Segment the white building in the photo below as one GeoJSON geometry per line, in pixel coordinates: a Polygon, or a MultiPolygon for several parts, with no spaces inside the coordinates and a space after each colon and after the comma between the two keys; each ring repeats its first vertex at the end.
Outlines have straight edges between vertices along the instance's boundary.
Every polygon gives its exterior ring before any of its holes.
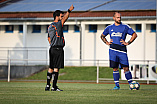
{"type": "MultiPolygon", "coordinates": [[[[30,61],[24,60],[24,63],[31,64],[48,64],[47,59],[48,61],[48,53],[49,45],[47,39],[47,27],[53,20],[52,13],[57,9],[65,11],[73,4],[75,8],[73,12],[71,13],[69,18],[64,27],[64,33],[66,45],[64,49],[65,51],[65,65],[97,65],[95,60],[99,60],[102,65],[108,65],[108,58],[109,60],[108,49],[109,47],[101,41],[100,36],[107,25],[114,23],[112,16],[115,11],[120,11],[122,15],[122,22],[128,24],[136,31],[138,37],[132,44],[128,46],[128,55],[129,59],[132,63],[136,62],[140,63],[144,61],[149,61],[154,63],[157,59],[157,47],[156,24],[156,0],[135,0],[130,1],[116,0],[96,0],[98,1],[90,0],[86,1],[80,0],[77,1],[73,0],[69,0],[69,2],[63,0],[57,1],[45,0],[39,1],[41,0],[25,0],[21,1],[7,0],[3,0],[5,1],[0,3],[0,64],[3,64],[7,62],[7,60],[2,60],[8,58],[10,53],[10,59],[28,59],[30,61]],[[37,62],[36,60],[40,60],[41,59],[45,60],[37,62]],[[13,51],[7,51],[11,49],[13,51]],[[105,59],[106,61],[100,61],[105,59]]],[[[23,63],[23,61],[16,60],[12,61],[14,64],[23,63]]],[[[127,41],[131,38],[128,36],[126,40],[127,41]]],[[[109,41],[109,35],[108,38],[109,41]]]]}

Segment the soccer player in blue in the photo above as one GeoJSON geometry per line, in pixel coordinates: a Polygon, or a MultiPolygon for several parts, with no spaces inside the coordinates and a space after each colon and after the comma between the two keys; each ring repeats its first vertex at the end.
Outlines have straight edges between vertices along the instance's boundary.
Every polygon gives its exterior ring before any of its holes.
{"type": "Polygon", "coordinates": [[[111,25],[107,26],[103,33],[101,34],[101,38],[102,40],[105,44],[110,46],[109,51],[110,67],[113,68],[113,76],[115,84],[114,90],[119,90],[120,88],[119,83],[119,79],[120,77],[118,68],[119,66],[124,69],[125,76],[128,81],[129,85],[132,81],[132,75],[130,71],[129,70],[129,64],[127,55],[127,51],[126,46],[130,45],[137,37],[137,35],[133,29],[127,25],[123,24],[121,21],[121,14],[119,12],[115,12],[113,16],[114,21],[115,21],[113,25],[111,25]],[[130,41],[126,42],[125,41],[127,34],[131,35],[130,41]],[[110,41],[107,41],[106,37],[109,33],[110,37],[110,41]]]}

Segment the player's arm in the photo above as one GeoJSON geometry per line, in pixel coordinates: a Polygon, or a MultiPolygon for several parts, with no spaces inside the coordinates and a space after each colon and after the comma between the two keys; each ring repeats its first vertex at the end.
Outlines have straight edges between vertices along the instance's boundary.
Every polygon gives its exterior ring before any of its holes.
{"type": "Polygon", "coordinates": [[[128,45],[132,43],[137,37],[137,34],[134,32],[132,35],[131,39],[127,42],[125,42],[125,41],[121,39],[121,41],[120,42],[124,45],[128,45]]]}
{"type": "Polygon", "coordinates": [[[111,39],[109,43],[108,40],[107,42],[106,35],[101,34],[101,37],[100,37],[105,44],[108,45],[112,44],[113,40],[111,39]]]}
{"type": "Polygon", "coordinates": [[[48,40],[49,44],[51,44],[51,40],[49,34],[48,35],[48,40]]]}
{"type": "Polygon", "coordinates": [[[68,10],[66,14],[64,16],[61,22],[62,22],[62,27],[63,25],[69,17],[70,13],[74,8],[74,6],[72,4],[71,6],[68,10]]]}

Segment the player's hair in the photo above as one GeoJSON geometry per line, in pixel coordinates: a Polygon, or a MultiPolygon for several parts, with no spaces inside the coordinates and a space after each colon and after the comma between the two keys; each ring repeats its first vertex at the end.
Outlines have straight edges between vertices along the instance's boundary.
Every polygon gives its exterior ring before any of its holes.
{"type": "Polygon", "coordinates": [[[114,17],[116,13],[120,13],[121,12],[117,11],[115,13],[114,11],[113,17],[114,17]]]}
{"type": "Polygon", "coordinates": [[[57,10],[53,13],[54,21],[56,18],[56,16],[60,16],[60,14],[64,14],[64,12],[59,10],[57,10]]]}

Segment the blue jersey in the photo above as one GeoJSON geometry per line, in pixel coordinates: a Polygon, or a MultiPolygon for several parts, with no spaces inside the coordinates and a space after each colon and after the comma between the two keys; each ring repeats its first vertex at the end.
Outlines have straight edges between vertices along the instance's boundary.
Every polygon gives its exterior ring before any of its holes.
{"type": "Polygon", "coordinates": [[[110,39],[113,39],[113,43],[116,44],[121,45],[121,41],[120,43],[121,39],[123,39],[125,41],[127,34],[132,35],[134,32],[132,28],[127,25],[126,25],[122,23],[118,26],[114,25],[116,24],[110,25],[105,29],[103,33],[104,35],[108,35],[109,34],[110,35],[110,39]]]}
{"type": "Polygon", "coordinates": [[[114,68],[118,68],[118,67],[120,63],[121,67],[127,67],[129,66],[127,54],[127,50],[125,45],[121,45],[123,44],[120,42],[122,38],[125,41],[127,34],[132,35],[134,32],[132,28],[127,25],[126,25],[122,23],[118,26],[114,25],[116,24],[110,25],[104,30],[103,35],[107,36],[108,34],[110,35],[110,39],[113,39],[113,41],[111,45],[110,46],[109,53],[110,63],[110,67],[114,68]]]}

